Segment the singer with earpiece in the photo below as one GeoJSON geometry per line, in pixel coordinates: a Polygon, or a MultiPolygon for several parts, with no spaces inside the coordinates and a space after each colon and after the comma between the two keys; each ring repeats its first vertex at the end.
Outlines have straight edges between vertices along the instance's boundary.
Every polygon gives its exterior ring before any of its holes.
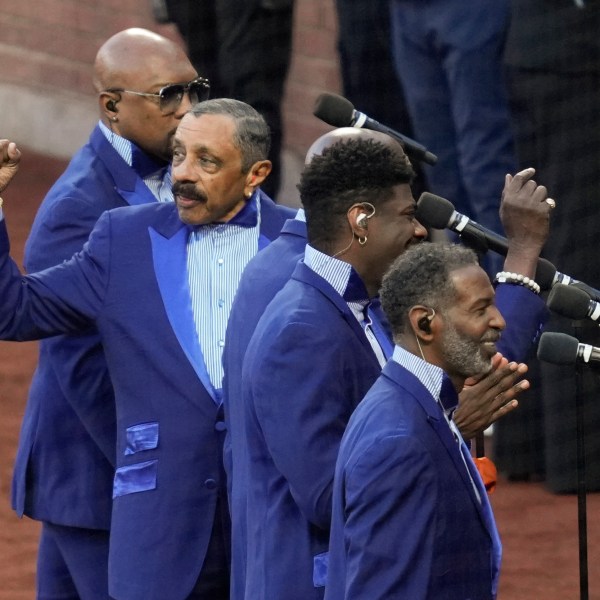
{"type": "Polygon", "coordinates": [[[337,458],[332,496],[332,518],[325,600],[409,598],[460,600],[467,598],[490,600],[496,597],[501,557],[501,544],[483,481],[452,418],[465,379],[491,371],[496,344],[506,323],[494,303],[494,290],[485,272],[478,266],[475,252],[457,245],[431,243],[411,247],[393,263],[383,280],[380,298],[391,327],[395,348],[379,377],[350,418],[337,458]]]}
{"type": "MultiPolygon", "coordinates": [[[[334,465],[339,443],[348,419],[391,355],[392,342],[378,314],[378,292],[384,272],[394,258],[425,238],[426,232],[415,216],[416,205],[409,187],[413,171],[399,145],[374,139],[351,139],[334,143],[313,159],[302,174],[299,189],[306,216],[308,245],[290,278],[265,309],[244,352],[238,397],[230,395],[225,401],[233,438],[241,432],[243,447],[237,447],[232,439],[232,516],[234,524],[240,513],[246,529],[241,536],[241,551],[234,538],[233,581],[240,573],[245,579],[245,591],[255,598],[322,599],[327,575],[327,547],[334,465]]],[[[518,382],[525,367],[495,358],[493,372],[465,393],[471,397],[459,410],[463,435],[470,436],[516,406],[515,397],[526,384],[518,382]],[[485,423],[478,420],[476,406],[485,413],[485,423]]],[[[523,315],[524,302],[514,302],[515,317],[529,333],[529,344],[539,324],[538,312],[523,315]]],[[[543,308],[543,301],[523,285],[504,283],[497,286],[509,288],[508,294],[543,308]]],[[[519,180],[508,183],[506,193],[515,203],[533,210],[519,180]]],[[[529,228],[525,227],[518,237],[530,251],[533,269],[539,249],[528,245],[529,228]]],[[[240,307],[252,305],[252,295],[247,286],[245,298],[235,298],[240,307]]],[[[423,321],[423,327],[433,327],[438,317],[428,312],[433,321],[423,321]]],[[[227,338],[236,337],[231,320],[227,338]]]]}

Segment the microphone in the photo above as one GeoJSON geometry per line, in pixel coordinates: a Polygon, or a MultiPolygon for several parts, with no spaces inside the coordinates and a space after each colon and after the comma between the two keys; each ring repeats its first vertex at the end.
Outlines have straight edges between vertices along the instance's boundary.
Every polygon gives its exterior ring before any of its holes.
{"type": "Polygon", "coordinates": [[[580,362],[589,364],[600,363],[600,348],[585,344],[580,343],[577,339],[564,333],[550,332],[545,332],[541,335],[537,353],[537,356],[540,360],[554,364],[561,365],[570,365],[580,362]]]}
{"type": "Polygon", "coordinates": [[[408,155],[431,165],[435,165],[437,161],[437,156],[430,152],[422,145],[410,138],[386,126],[356,110],[351,102],[345,98],[336,94],[324,93],[317,98],[313,112],[314,116],[334,127],[348,127],[363,128],[384,133],[398,140],[404,147],[408,155]]]}
{"type": "Polygon", "coordinates": [[[589,295],[581,289],[560,283],[553,286],[547,300],[547,305],[551,310],[564,317],[575,320],[586,319],[597,321],[600,319],[600,303],[591,299],[589,295]]]}
{"type": "MultiPolygon", "coordinates": [[[[443,229],[447,228],[457,233],[469,241],[475,241],[477,248],[484,251],[491,250],[504,256],[508,254],[508,239],[486,228],[462,214],[455,211],[453,204],[446,199],[425,191],[420,197],[417,203],[416,219],[428,228],[443,229]]],[[[555,284],[556,269],[553,264],[543,258],[538,258],[535,280],[543,291],[549,289],[555,284]]]]}
{"type": "MultiPolygon", "coordinates": [[[[545,288],[543,286],[536,272],[536,280],[543,289],[549,289],[555,285],[559,284],[566,285],[572,288],[578,289],[584,292],[593,300],[600,303],[600,291],[580,281],[575,279],[568,275],[558,272],[553,264],[541,258],[540,261],[544,261],[543,280],[549,282],[549,285],[545,288]]],[[[540,270],[540,263],[538,263],[538,273],[540,270]]]]}
{"type": "Polygon", "coordinates": [[[506,238],[484,227],[455,210],[453,204],[444,198],[425,191],[418,200],[416,216],[417,220],[426,226],[438,229],[449,229],[468,239],[476,242],[478,248],[485,250],[491,250],[505,256],[508,251],[508,242],[506,238]]]}

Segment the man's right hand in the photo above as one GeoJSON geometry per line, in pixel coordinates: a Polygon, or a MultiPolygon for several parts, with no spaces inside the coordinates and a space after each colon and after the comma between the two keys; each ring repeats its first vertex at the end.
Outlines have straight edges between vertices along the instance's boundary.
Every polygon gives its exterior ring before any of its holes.
{"type": "Polygon", "coordinates": [[[18,171],[21,154],[15,143],[5,139],[0,139],[0,193],[4,191],[12,179],[18,171]]]}
{"type": "Polygon", "coordinates": [[[527,366],[523,363],[509,362],[498,352],[492,359],[492,370],[482,377],[469,378],[459,396],[459,404],[454,414],[453,419],[464,439],[471,439],[484,430],[495,421],[512,411],[518,406],[517,395],[529,387],[529,381],[521,378],[527,371],[527,366]]]}

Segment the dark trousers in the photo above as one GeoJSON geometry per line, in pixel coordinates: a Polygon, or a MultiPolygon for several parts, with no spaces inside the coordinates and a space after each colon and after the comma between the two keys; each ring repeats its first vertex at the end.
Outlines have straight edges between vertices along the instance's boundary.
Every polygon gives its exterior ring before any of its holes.
{"type": "Polygon", "coordinates": [[[231,0],[168,0],[169,16],[176,24],[187,45],[190,59],[201,76],[208,77],[211,83],[211,97],[228,97],[241,100],[249,104],[262,114],[270,127],[272,139],[270,158],[273,163],[273,172],[261,187],[271,197],[275,199],[281,178],[282,119],[281,106],[291,53],[293,14],[293,0],[246,0],[242,2],[231,0]]]}
{"type": "Polygon", "coordinates": [[[109,537],[108,531],[63,526],[43,522],[38,552],[37,573],[37,600],[100,600],[108,598],[108,559],[109,537]]]}
{"type": "MultiPolygon", "coordinates": [[[[352,102],[356,109],[409,137],[414,137],[412,126],[401,85],[395,70],[391,46],[391,36],[388,0],[336,0],[339,37],[338,44],[343,91],[343,95],[352,102]]],[[[413,193],[417,198],[426,188],[423,174],[418,161],[412,162],[418,175],[413,185],[413,193]]]]}
{"type": "MultiPolygon", "coordinates": [[[[428,184],[433,192],[451,200],[459,212],[466,214],[492,230],[502,232],[498,212],[505,175],[514,171],[516,165],[502,70],[502,49],[508,17],[508,0],[427,0],[391,0],[392,32],[395,63],[405,96],[416,138],[438,157],[438,164],[425,169],[428,184]]],[[[502,263],[498,260],[490,268],[497,271],[502,263]]]]}

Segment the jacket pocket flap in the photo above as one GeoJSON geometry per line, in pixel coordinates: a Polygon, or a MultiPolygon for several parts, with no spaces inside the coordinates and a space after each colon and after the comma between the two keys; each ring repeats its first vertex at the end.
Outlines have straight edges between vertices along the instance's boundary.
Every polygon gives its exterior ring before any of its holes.
{"type": "Polygon", "coordinates": [[[113,499],[123,495],[155,489],[157,480],[157,460],[152,460],[121,467],[116,470],[114,479],[113,490],[113,499]]]}
{"type": "Polygon", "coordinates": [[[159,434],[159,426],[158,422],[152,422],[148,423],[143,423],[126,428],[126,437],[127,445],[125,451],[125,455],[131,455],[141,451],[154,449],[158,446],[159,434]]]}

